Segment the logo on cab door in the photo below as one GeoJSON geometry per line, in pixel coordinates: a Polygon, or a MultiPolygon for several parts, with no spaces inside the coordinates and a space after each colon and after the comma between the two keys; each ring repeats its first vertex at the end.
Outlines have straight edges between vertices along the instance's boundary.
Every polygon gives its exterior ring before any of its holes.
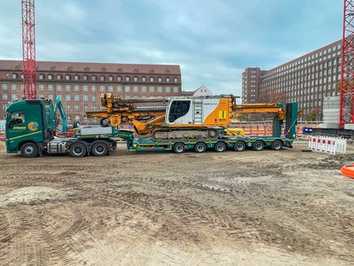
{"type": "Polygon", "coordinates": [[[37,122],[30,122],[28,125],[28,129],[31,131],[37,131],[39,126],[37,122]]]}

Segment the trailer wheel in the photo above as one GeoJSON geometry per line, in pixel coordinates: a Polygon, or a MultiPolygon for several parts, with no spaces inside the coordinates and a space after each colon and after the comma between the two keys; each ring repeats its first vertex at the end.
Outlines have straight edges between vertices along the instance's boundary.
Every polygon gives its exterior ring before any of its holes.
{"type": "Polygon", "coordinates": [[[216,143],[214,149],[215,147],[215,151],[218,152],[225,152],[227,148],[226,144],[223,142],[220,141],[216,143]]]}
{"type": "Polygon", "coordinates": [[[253,145],[252,144],[254,150],[259,151],[263,150],[264,146],[264,145],[263,141],[258,140],[254,142],[253,145]]]}
{"type": "Polygon", "coordinates": [[[32,142],[27,142],[22,145],[20,151],[21,149],[21,155],[22,157],[31,158],[37,157],[39,154],[39,150],[38,145],[32,142]]]}
{"type": "Polygon", "coordinates": [[[110,124],[109,120],[106,118],[102,118],[100,121],[100,125],[103,127],[108,127],[110,124]]]}
{"type": "Polygon", "coordinates": [[[78,141],[78,142],[73,143],[70,148],[70,155],[73,157],[83,157],[87,155],[87,145],[83,142],[78,141]]]}
{"type": "Polygon", "coordinates": [[[109,150],[109,146],[107,142],[103,141],[96,141],[92,144],[91,153],[92,155],[97,156],[104,156],[108,154],[109,150]]]}
{"type": "Polygon", "coordinates": [[[245,142],[241,141],[239,141],[235,143],[234,146],[234,150],[238,152],[241,152],[246,150],[246,146],[245,142]]]}
{"type": "Polygon", "coordinates": [[[207,145],[203,142],[199,142],[195,144],[194,149],[195,152],[200,153],[206,152],[207,148],[207,145]]]}
{"type": "Polygon", "coordinates": [[[177,142],[179,143],[175,143],[173,146],[173,151],[176,153],[183,153],[185,150],[185,144],[181,142],[177,142]]]}
{"type": "Polygon", "coordinates": [[[282,141],[278,140],[275,140],[272,144],[272,148],[273,150],[277,150],[277,151],[282,149],[283,144],[282,141]]]}

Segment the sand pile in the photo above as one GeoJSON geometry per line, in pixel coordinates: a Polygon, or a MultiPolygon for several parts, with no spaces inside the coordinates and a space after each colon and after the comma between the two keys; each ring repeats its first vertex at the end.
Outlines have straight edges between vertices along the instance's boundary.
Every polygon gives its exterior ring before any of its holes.
{"type": "Polygon", "coordinates": [[[73,193],[71,193],[62,191],[48,187],[32,186],[30,187],[26,187],[14,190],[4,195],[0,195],[0,207],[5,207],[10,205],[25,204],[38,204],[47,201],[60,200],[64,200],[73,193]]]}

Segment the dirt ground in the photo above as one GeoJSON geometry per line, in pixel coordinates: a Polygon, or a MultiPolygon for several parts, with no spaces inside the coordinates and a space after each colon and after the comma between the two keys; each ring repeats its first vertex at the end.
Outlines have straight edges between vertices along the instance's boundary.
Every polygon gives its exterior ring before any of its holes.
{"type": "Polygon", "coordinates": [[[181,155],[170,153],[130,153],[123,151],[108,157],[75,159],[57,156],[25,159],[0,153],[0,265],[7,265],[332,265],[354,265],[354,181],[340,175],[338,170],[342,164],[353,159],[354,155],[331,157],[327,155],[303,152],[300,144],[295,149],[279,151],[210,153],[201,154],[187,153],[181,155]]]}

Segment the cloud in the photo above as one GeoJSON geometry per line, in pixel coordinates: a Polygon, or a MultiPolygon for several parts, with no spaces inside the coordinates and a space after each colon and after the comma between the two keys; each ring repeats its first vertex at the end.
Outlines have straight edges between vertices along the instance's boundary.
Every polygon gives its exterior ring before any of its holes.
{"type": "MultiPolygon", "coordinates": [[[[270,68],[340,38],[341,16],[342,5],[332,0],[301,0],[295,1],[273,0],[234,1],[230,0],[205,0],[181,1],[141,0],[137,1],[125,0],[63,0],[59,1],[37,1],[37,44],[38,60],[115,62],[120,63],[157,63],[178,64],[182,66],[184,89],[193,89],[205,84],[217,93],[241,95],[241,74],[244,68],[251,66],[259,66],[263,68],[270,68]]],[[[0,36],[7,36],[0,39],[0,58],[9,58],[13,59],[21,57],[21,16],[19,1],[0,1],[0,36]]]]}

